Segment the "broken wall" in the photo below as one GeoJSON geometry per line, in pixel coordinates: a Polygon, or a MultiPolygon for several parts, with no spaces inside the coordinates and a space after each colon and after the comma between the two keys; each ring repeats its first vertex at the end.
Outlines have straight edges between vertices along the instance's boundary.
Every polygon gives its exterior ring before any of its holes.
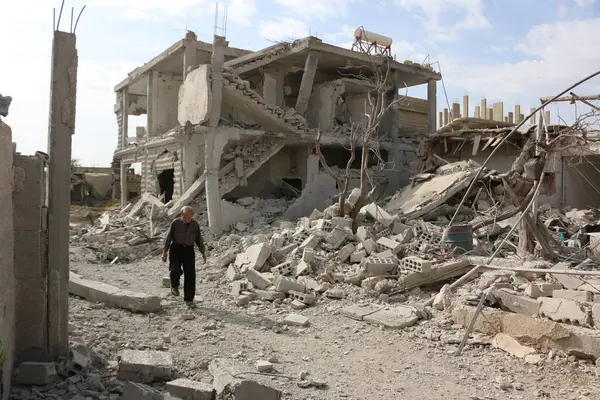
{"type": "Polygon", "coordinates": [[[151,71],[152,77],[150,87],[153,97],[151,101],[151,111],[152,115],[150,119],[152,126],[148,128],[150,136],[159,136],[179,125],[178,117],[179,89],[183,82],[183,76],[176,74],[167,74],[151,71]]]}
{"type": "MultiPolygon", "coordinates": [[[[585,156],[565,157],[564,168],[565,177],[564,200],[565,206],[575,207],[580,209],[587,208],[596,208],[600,207],[600,155],[591,155],[585,156]]],[[[561,184],[557,184],[558,189],[561,184]]]]}
{"type": "Polygon", "coordinates": [[[174,143],[169,145],[146,149],[148,155],[141,157],[141,172],[142,176],[141,185],[141,192],[152,194],[156,196],[160,195],[160,188],[158,182],[158,174],[167,169],[174,169],[174,178],[173,199],[181,195],[183,182],[182,152],[180,143],[174,143]]]}
{"type": "Polygon", "coordinates": [[[401,136],[411,136],[417,134],[422,134],[428,131],[428,111],[427,100],[411,97],[406,97],[396,105],[398,112],[398,134],[401,136]]]}
{"type": "Polygon", "coordinates": [[[48,261],[47,253],[48,247],[48,231],[45,223],[47,213],[45,189],[45,165],[38,157],[17,155],[14,160],[15,179],[12,198],[14,206],[14,241],[15,311],[17,316],[16,323],[15,360],[17,364],[26,361],[39,361],[48,358],[48,322],[47,285],[48,261]]]}
{"type": "Polygon", "coordinates": [[[0,353],[4,354],[4,363],[0,362],[0,399],[7,400],[9,395],[12,372],[15,338],[14,280],[13,229],[13,214],[12,191],[13,169],[12,163],[13,159],[13,152],[12,135],[10,127],[0,121],[0,353]]]}

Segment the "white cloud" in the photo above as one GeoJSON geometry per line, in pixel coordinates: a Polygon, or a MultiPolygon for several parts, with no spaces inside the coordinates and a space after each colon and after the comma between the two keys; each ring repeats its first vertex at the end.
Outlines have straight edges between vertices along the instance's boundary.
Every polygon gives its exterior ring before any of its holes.
{"type": "Polygon", "coordinates": [[[289,12],[306,18],[317,17],[322,20],[340,17],[348,15],[349,11],[349,6],[353,3],[359,2],[357,0],[274,0],[289,12]]]}
{"type": "Polygon", "coordinates": [[[91,0],[91,6],[101,8],[110,8],[119,10],[119,16],[124,19],[140,20],[141,19],[149,19],[153,17],[167,17],[182,16],[191,12],[195,12],[208,7],[211,3],[207,0],[110,0],[91,0]]]}
{"type": "Polygon", "coordinates": [[[441,41],[457,40],[459,31],[489,28],[491,25],[484,13],[483,0],[394,0],[396,4],[408,10],[419,8],[425,16],[423,20],[423,24],[429,35],[432,40],[441,41]],[[443,23],[444,16],[450,11],[455,11],[458,10],[465,14],[464,19],[460,20],[449,25],[443,23]]]}
{"type": "Polygon", "coordinates": [[[259,21],[259,36],[264,39],[274,41],[294,39],[305,37],[309,35],[309,27],[303,22],[292,18],[280,17],[275,20],[267,21],[259,21]]]}
{"type": "MultiPolygon", "coordinates": [[[[448,86],[467,89],[471,92],[485,94],[495,98],[519,100],[525,98],[538,98],[555,94],[588,75],[598,70],[600,63],[600,44],[593,35],[589,35],[600,23],[600,18],[577,21],[564,21],[534,26],[529,31],[521,42],[516,44],[515,51],[522,53],[522,61],[510,62],[479,63],[475,60],[455,59],[451,57],[441,57],[440,61],[444,72],[444,80],[448,86]]],[[[600,92],[600,77],[576,90],[579,95],[600,92]]]]}
{"type": "Polygon", "coordinates": [[[228,18],[235,22],[239,23],[243,25],[251,25],[251,17],[256,13],[257,9],[255,0],[231,0],[228,6],[228,18]]]}
{"type": "Polygon", "coordinates": [[[582,7],[590,6],[594,4],[595,4],[595,0],[574,0],[577,6],[582,7]]]}

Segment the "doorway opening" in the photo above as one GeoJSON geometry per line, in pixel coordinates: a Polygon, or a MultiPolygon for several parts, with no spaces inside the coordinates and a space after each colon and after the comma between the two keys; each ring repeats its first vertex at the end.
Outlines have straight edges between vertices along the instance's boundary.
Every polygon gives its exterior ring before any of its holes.
{"type": "Polygon", "coordinates": [[[284,178],[281,180],[299,191],[302,191],[302,179],[296,178],[284,178]]]}
{"type": "Polygon", "coordinates": [[[160,191],[160,195],[163,199],[163,202],[166,203],[172,200],[174,189],[174,169],[168,169],[161,172],[158,176],[158,180],[160,191]]]}

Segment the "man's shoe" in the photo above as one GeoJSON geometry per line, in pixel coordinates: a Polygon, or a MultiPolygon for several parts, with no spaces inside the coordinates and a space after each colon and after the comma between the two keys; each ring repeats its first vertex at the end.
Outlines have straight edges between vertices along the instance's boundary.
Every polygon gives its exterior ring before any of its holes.
{"type": "Polygon", "coordinates": [[[178,288],[172,287],[171,290],[171,294],[174,296],[178,297],[180,294],[179,290],[178,288]]]}
{"type": "Polygon", "coordinates": [[[192,301],[187,301],[185,302],[188,307],[191,308],[196,308],[196,304],[192,301]]]}

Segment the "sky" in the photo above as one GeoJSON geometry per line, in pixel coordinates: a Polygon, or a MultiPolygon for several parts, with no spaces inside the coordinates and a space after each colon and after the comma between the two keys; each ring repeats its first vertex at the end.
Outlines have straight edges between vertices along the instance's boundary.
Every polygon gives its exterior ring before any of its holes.
{"type": "MultiPolygon", "coordinates": [[[[428,59],[443,76],[443,85],[438,83],[438,111],[454,102],[462,103],[462,95],[469,94],[472,116],[474,107],[485,96],[489,105],[495,101],[503,101],[505,112],[520,103],[522,112],[539,105],[539,98],[556,94],[571,84],[600,69],[600,43],[595,34],[600,23],[600,0],[220,0],[221,10],[228,5],[226,36],[232,47],[258,50],[276,42],[313,35],[328,43],[350,48],[353,29],[360,27],[393,38],[392,52],[398,61],[411,60],[420,63],[428,59]]],[[[86,5],[76,30],[79,58],[76,125],[72,153],[84,166],[109,166],[117,143],[117,125],[114,110],[115,97],[114,88],[134,68],[146,62],[185,36],[186,29],[194,31],[200,40],[211,42],[214,31],[216,0],[66,0],[60,30],[70,31],[72,6],[76,14],[86,5]]],[[[24,154],[47,150],[50,60],[53,8],[60,9],[60,0],[18,0],[3,3],[1,20],[4,34],[0,51],[0,94],[14,97],[9,116],[4,119],[12,128],[18,151],[24,154]]],[[[585,108],[564,103],[551,106],[552,122],[558,122],[558,116],[569,122],[585,108]]],[[[579,95],[600,93],[600,77],[574,91],[579,95]]],[[[407,89],[408,96],[425,97],[424,87],[407,89]]],[[[130,132],[143,123],[136,119],[130,126],[130,132]]]]}

